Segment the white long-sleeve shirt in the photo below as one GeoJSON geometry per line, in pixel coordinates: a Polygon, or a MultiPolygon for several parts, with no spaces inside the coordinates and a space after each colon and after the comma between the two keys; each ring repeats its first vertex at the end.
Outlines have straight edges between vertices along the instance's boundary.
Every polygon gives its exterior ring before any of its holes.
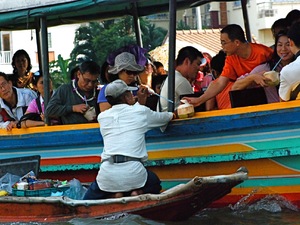
{"type": "MultiPolygon", "coordinates": [[[[141,161],[146,161],[148,157],[145,140],[145,134],[148,130],[166,125],[173,118],[173,113],[169,112],[156,112],[151,110],[147,107],[137,103],[132,106],[125,104],[116,105],[109,109],[99,114],[98,119],[100,126],[100,131],[102,135],[104,143],[104,149],[101,156],[103,160],[115,155],[119,155],[128,156],[141,159],[141,161]]],[[[101,165],[97,178],[97,182],[101,190],[112,192],[124,192],[143,187],[147,179],[147,173],[145,168],[141,162],[135,161],[130,161],[122,163],[118,163],[112,164],[108,161],[104,161],[101,165]]]]}

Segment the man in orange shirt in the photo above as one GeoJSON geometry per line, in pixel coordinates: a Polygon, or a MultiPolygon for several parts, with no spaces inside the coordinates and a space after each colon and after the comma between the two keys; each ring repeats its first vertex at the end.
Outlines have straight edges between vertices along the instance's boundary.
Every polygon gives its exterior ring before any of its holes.
{"type": "Polygon", "coordinates": [[[224,67],[222,73],[218,79],[210,85],[204,94],[197,98],[185,97],[189,103],[193,104],[194,106],[198,106],[210,99],[214,97],[222,91],[227,85],[230,81],[234,82],[238,77],[247,73],[251,72],[253,68],[260,64],[265,62],[271,58],[273,50],[266,46],[260,44],[252,43],[248,43],[245,38],[244,32],[240,26],[235,24],[230,24],[232,25],[228,25],[221,30],[221,35],[220,39],[221,43],[223,49],[227,55],[224,67]]]}

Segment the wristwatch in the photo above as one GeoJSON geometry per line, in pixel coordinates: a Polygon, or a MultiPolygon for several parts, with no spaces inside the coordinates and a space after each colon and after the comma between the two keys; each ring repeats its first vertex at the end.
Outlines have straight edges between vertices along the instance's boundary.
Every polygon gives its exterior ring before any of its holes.
{"type": "Polygon", "coordinates": [[[19,120],[16,125],[16,126],[19,130],[21,127],[21,122],[19,120]]]}

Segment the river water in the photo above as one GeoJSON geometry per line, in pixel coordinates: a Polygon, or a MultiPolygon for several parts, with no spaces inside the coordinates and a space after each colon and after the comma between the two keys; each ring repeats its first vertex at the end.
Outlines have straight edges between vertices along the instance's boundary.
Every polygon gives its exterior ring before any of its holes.
{"type": "MultiPolygon", "coordinates": [[[[192,217],[189,220],[173,222],[157,221],[150,220],[136,215],[132,215],[122,214],[104,219],[72,219],[71,221],[62,223],[47,223],[47,225],[124,225],[197,225],[201,224],[210,225],[296,225],[300,224],[300,213],[296,207],[282,197],[278,196],[268,196],[255,203],[249,204],[244,198],[236,204],[223,208],[214,209],[208,208],[203,210],[192,217]]],[[[7,225],[9,224],[14,225],[46,225],[45,223],[1,223],[7,225]]]]}

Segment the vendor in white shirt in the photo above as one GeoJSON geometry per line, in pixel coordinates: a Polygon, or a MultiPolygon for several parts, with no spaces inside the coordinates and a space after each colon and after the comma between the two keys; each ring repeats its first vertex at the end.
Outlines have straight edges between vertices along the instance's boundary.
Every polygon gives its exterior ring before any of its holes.
{"type": "MultiPolygon", "coordinates": [[[[125,82],[120,79],[108,84],[105,91],[105,95],[108,101],[113,107],[99,114],[98,119],[100,126],[100,131],[102,135],[104,143],[104,148],[101,156],[102,163],[95,182],[92,183],[83,199],[100,199],[112,197],[132,196],[144,193],[151,193],[158,194],[161,190],[160,179],[152,172],[146,169],[143,164],[148,158],[145,140],[145,134],[148,130],[166,125],[175,115],[171,112],[156,112],[136,102],[131,92],[137,88],[127,86],[125,82]]],[[[147,98],[147,87],[140,86],[138,96],[144,95],[147,98]]]]}

